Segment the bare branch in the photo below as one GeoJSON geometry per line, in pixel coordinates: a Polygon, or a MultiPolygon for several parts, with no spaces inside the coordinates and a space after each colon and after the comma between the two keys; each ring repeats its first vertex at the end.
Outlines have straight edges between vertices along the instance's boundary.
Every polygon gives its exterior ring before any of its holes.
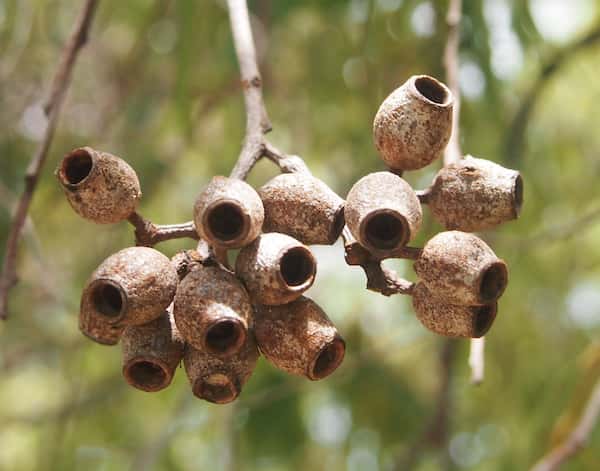
{"type": "Polygon", "coordinates": [[[193,221],[178,224],[168,225],[157,225],[144,218],[138,213],[134,212],[129,216],[128,220],[135,228],[136,245],[143,246],[152,247],[157,244],[164,241],[181,238],[190,238],[196,240],[200,239],[199,238],[193,221]]]}
{"type": "Polygon", "coordinates": [[[16,265],[17,251],[30,205],[43,167],[47,158],[54,136],[63,102],[70,83],[73,69],[79,52],[86,43],[89,31],[98,2],[98,0],[87,0],[84,5],[71,36],[64,49],[44,107],[48,119],[45,132],[39,148],[30,162],[25,175],[25,188],[19,200],[12,222],[7,241],[0,281],[0,319],[7,319],[8,292],[17,283],[16,265]]]}
{"type": "Polygon", "coordinates": [[[471,383],[475,385],[481,384],[484,380],[485,366],[484,350],[485,344],[485,337],[471,339],[469,358],[469,365],[471,369],[471,383]]]}
{"type": "Polygon", "coordinates": [[[454,96],[452,134],[444,155],[444,166],[462,159],[462,152],[460,148],[460,137],[459,128],[460,106],[461,100],[459,82],[459,54],[460,28],[462,12],[462,0],[450,0],[446,20],[448,31],[447,40],[444,52],[444,64],[446,76],[446,81],[454,96]]]}
{"type": "Polygon", "coordinates": [[[570,458],[584,448],[600,417],[600,378],[594,388],[579,422],[565,441],[554,449],[540,460],[530,471],[552,471],[557,470],[570,458]]]}

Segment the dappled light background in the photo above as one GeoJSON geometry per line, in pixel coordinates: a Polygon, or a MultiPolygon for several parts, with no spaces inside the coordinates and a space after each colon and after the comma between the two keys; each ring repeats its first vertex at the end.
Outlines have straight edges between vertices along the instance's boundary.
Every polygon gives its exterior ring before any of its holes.
{"type": "MultiPolygon", "coordinates": [[[[87,341],[77,330],[79,295],[87,277],[106,256],[133,243],[132,229],[125,223],[103,227],[82,220],[71,210],[52,173],[63,154],[85,144],[124,157],[139,173],[143,194],[140,213],[158,224],[191,220],[194,199],[213,174],[228,174],[238,155],[246,121],[225,3],[213,0],[102,0],[90,41],[81,54],[51,153],[33,202],[19,256],[20,281],[11,296],[9,321],[0,324],[0,470],[221,469],[275,471],[292,469],[370,471],[399,469],[411,451],[417,454],[410,469],[520,470],[526,469],[571,430],[600,372],[600,132],[600,83],[600,37],[581,43],[581,39],[600,29],[600,0],[465,0],[460,53],[461,144],[465,152],[521,170],[526,183],[522,218],[483,236],[510,266],[510,283],[486,343],[486,380],[478,388],[469,384],[468,341],[461,341],[450,364],[449,440],[422,434],[435,417],[442,374],[439,358],[445,342],[418,324],[407,297],[388,298],[366,290],[363,270],[345,265],[342,245],[314,248],[319,262],[317,280],[308,294],[325,309],[347,340],[347,358],[337,372],[321,383],[282,374],[263,359],[235,405],[217,406],[193,398],[182,368],[168,390],[150,395],[128,387],[121,376],[120,350],[87,341]]],[[[342,196],[365,173],[384,169],[371,138],[371,121],[383,98],[412,74],[427,73],[443,79],[442,54],[445,41],[445,1],[389,0],[257,0],[250,3],[268,110],[274,126],[271,141],[287,152],[302,155],[314,173],[342,196]]],[[[13,203],[24,187],[22,175],[46,127],[42,101],[81,3],[65,0],[0,0],[0,244],[5,245],[13,203]]],[[[600,469],[600,430],[596,430],[587,449],[567,465],[573,471],[600,469]]],[[[414,187],[427,187],[440,162],[405,176],[414,187]]],[[[266,160],[256,167],[248,181],[259,186],[277,172],[266,160]]],[[[424,208],[426,222],[415,244],[420,246],[440,229],[424,208]]],[[[158,246],[168,255],[195,244],[181,239],[158,246]]],[[[415,279],[409,261],[386,261],[407,278],[415,279]]]]}

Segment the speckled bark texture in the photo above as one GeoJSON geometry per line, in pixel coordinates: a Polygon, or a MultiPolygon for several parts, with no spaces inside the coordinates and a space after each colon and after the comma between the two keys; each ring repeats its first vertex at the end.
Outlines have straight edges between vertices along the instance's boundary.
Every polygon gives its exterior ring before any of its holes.
{"type": "Polygon", "coordinates": [[[479,338],[485,335],[493,323],[497,313],[497,302],[481,306],[461,306],[449,304],[437,298],[422,282],[415,287],[413,294],[413,306],[417,317],[425,327],[436,334],[451,337],[479,338]]]}
{"type": "Polygon", "coordinates": [[[272,305],[286,304],[296,299],[313,284],[316,273],[316,261],[312,253],[308,248],[292,237],[278,233],[263,234],[250,245],[241,250],[236,261],[236,274],[244,283],[254,303],[272,305]]]}
{"type": "Polygon", "coordinates": [[[294,174],[282,174],[277,176],[264,185],[259,191],[265,211],[264,231],[284,233],[293,237],[305,244],[315,244],[332,245],[339,237],[344,225],[344,217],[343,212],[344,200],[331,190],[325,183],[310,175],[298,173],[294,174]]]}
{"type": "Polygon", "coordinates": [[[82,294],[81,311],[94,311],[94,317],[104,317],[108,323],[127,325],[140,325],[158,318],[173,300],[178,282],[177,271],[166,256],[156,250],[146,247],[129,247],[109,256],[92,274],[82,294]]]}
{"type": "Polygon", "coordinates": [[[458,162],[443,168],[437,174],[428,197],[428,204],[435,218],[448,229],[469,232],[487,230],[518,217],[523,201],[523,183],[519,172],[505,168],[493,162],[468,156],[458,162]]]}
{"type": "Polygon", "coordinates": [[[400,177],[389,172],[377,172],[364,176],[353,186],[348,194],[345,207],[345,218],[347,226],[356,240],[375,255],[383,257],[392,253],[405,245],[413,238],[420,228],[422,219],[422,211],[420,203],[414,191],[408,183],[400,177]]]}
{"type": "Polygon", "coordinates": [[[190,273],[182,280],[177,290],[174,305],[174,316],[177,327],[184,339],[196,349],[223,357],[234,355],[241,348],[247,338],[247,331],[252,322],[252,307],[249,296],[241,282],[232,274],[216,266],[199,266],[192,269],[190,273]]]}
{"type": "Polygon", "coordinates": [[[161,390],[168,387],[183,356],[184,343],[176,329],[173,320],[166,310],[160,317],[144,325],[127,327],[123,333],[121,342],[122,348],[123,365],[122,372],[127,382],[132,386],[143,391],[152,392],[161,390]]]}
{"type": "Polygon", "coordinates": [[[123,324],[116,324],[112,322],[110,318],[100,313],[89,304],[85,304],[80,310],[79,317],[79,329],[86,337],[95,342],[104,345],[112,346],[118,343],[125,328],[123,324]]]}
{"type": "Polygon", "coordinates": [[[453,98],[450,90],[444,84],[431,77],[423,75],[410,77],[403,85],[392,92],[381,105],[374,119],[373,134],[375,145],[386,165],[394,171],[415,170],[426,166],[441,156],[450,138],[452,127],[453,98]]]}
{"type": "Polygon", "coordinates": [[[264,217],[264,212],[262,202],[257,192],[248,184],[241,180],[219,176],[213,178],[207,188],[199,195],[194,208],[194,220],[199,236],[212,244],[228,248],[240,248],[252,242],[261,233],[264,217]]]}
{"type": "Polygon", "coordinates": [[[141,197],[140,185],[135,171],[123,160],[110,154],[94,150],[88,147],[73,150],[65,156],[56,172],[57,177],[69,202],[74,210],[81,216],[94,222],[103,224],[114,223],[124,220],[135,211],[141,197]]]}
{"type": "Polygon", "coordinates": [[[239,396],[244,385],[253,373],[259,354],[252,330],[250,330],[242,347],[235,355],[226,359],[195,349],[191,345],[186,345],[184,356],[184,366],[195,396],[213,403],[223,404],[231,402],[239,396]]]}
{"type": "Polygon", "coordinates": [[[505,290],[508,280],[508,275],[506,263],[498,258],[486,243],[474,235],[457,231],[441,232],[427,242],[420,256],[414,264],[414,268],[416,273],[431,292],[438,298],[450,304],[467,305],[479,305],[488,304],[499,298],[505,290]]]}
{"type": "Polygon", "coordinates": [[[277,367],[289,373],[304,376],[312,380],[322,379],[334,372],[343,361],[345,350],[345,344],[335,327],[320,307],[309,298],[302,297],[291,303],[279,306],[257,306],[255,328],[256,337],[260,350],[267,359],[277,367]]]}

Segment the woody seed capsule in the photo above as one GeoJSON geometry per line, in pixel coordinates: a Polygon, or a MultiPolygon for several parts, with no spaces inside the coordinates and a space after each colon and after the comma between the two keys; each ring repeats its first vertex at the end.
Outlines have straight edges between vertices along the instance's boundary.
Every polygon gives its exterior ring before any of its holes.
{"type": "Polygon", "coordinates": [[[79,319],[79,329],[86,337],[95,342],[104,345],[112,346],[118,343],[125,328],[123,324],[116,324],[112,322],[110,318],[100,313],[89,304],[80,308],[79,319]]]}
{"type": "Polygon", "coordinates": [[[166,256],[156,250],[146,247],[129,247],[109,256],[92,274],[82,294],[81,309],[84,319],[104,319],[108,324],[131,325],[140,325],[151,321],[160,316],[172,301],[178,282],[177,271],[166,256]]]}
{"type": "Polygon", "coordinates": [[[264,212],[262,202],[257,192],[248,184],[242,180],[218,176],[213,178],[207,188],[199,196],[194,207],[194,219],[196,228],[200,237],[205,239],[211,243],[226,248],[240,248],[250,243],[260,234],[264,218],[264,212]]]}
{"type": "Polygon", "coordinates": [[[345,217],[347,226],[357,241],[374,254],[383,257],[391,254],[398,249],[406,245],[415,235],[420,227],[422,219],[422,210],[418,199],[414,191],[407,182],[400,177],[388,172],[376,172],[363,177],[353,186],[348,194],[345,207],[345,217]]]}
{"type": "Polygon", "coordinates": [[[445,301],[439,299],[422,283],[418,283],[413,292],[413,305],[417,318],[425,327],[436,334],[451,337],[479,338],[486,334],[495,320],[497,312],[497,301],[479,306],[462,306],[449,304],[445,301]]]}
{"type": "Polygon", "coordinates": [[[373,134],[375,145],[386,165],[394,171],[415,170],[426,166],[441,156],[450,138],[452,127],[453,96],[451,92],[444,84],[433,78],[425,75],[410,77],[403,85],[392,92],[381,105],[374,119],[373,134]]]}
{"type": "Polygon", "coordinates": [[[482,240],[472,234],[456,231],[441,232],[427,242],[414,266],[415,271],[429,290],[438,298],[448,303],[466,306],[488,304],[498,299],[503,293],[508,282],[508,275],[506,263],[497,257],[489,246],[482,240]]]}
{"type": "Polygon", "coordinates": [[[261,306],[257,308],[255,327],[256,338],[260,349],[264,356],[277,367],[289,373],[304,376],[312,380],[322,379],[331,374],[343,361],[345,350],[345,343],[332,323],[320,307],[311,299],[304,297],[300,298],[288,304],[277,306],[261,306]]]}
{"type": "Polygon", "coordinates": [[[259,355],[253,333],[249,331],[245,341],[240,350],[232,356],[225,359],[221,357],[194,348],[190,345],[186,345],[184,356],[184,366],[195,396],[213,403],[224,404],[231,402],[237,398],[241,392],[243,386],[247,382],[255,368],[259,355]]]}
{"type": "Polygon", "coordinates": [[[339,238],[344,225],[344,216],[343,212],[344,200],[331,190],[325,183],[311,175],[299,173],[280,174],[260,188],[259,192],[265,211],[264,231],[284,233],[293,237],[305,244],[320,244],[331,245],[339,238]]]}
{"type": "Polygon", "coordinates": [[[486,230],[518,217],[523,201],[523,183],[519,172],[505,168],[493,162],[468,156],[443,168],[437,174],[428,197],[428,204],[435,218],[448,229],[470,232],[486,230]]]}
{"type": "Polygon", "coordinates": [[[135,171],[123,160],[110,154],[98,151],[88,147],[73,150],[65,156],[56,172],[57,177],[72,208],[82,217],[101,224],[114,223],[127,219],[135,210],[141,197],[141,193],[139,181],[135,171]]]}
{"type": "Polygon", "coordinates": [[[243,281],[251,296],[254,303],[272,305],[286,304],[296,299],[313,284],[316,273],[316,261],[311,251],[305,246],[292,237],[278,233],[267,233],[261,235],[250,245],[243,248],[238,255],[236,262],[236,274],[243,281]]]}
{"type": "Polygon", "coordinates": [[[183,356],[184,343],[176,330],[174,323],[168,312],[164,312],[160,317],[144,325],[127,327],[122,336],[123,374],[127,382],[132,386],[143,391],[154,392],[166,388],[171,382],[177,368],[183,356]]]}
{"type": "Polygon", "coordinates": [[[175,297],[174,308],[174,316],[177,327],[184,339],[196,349],[218,356],[229,356],[238,352],[246,340],[248,328],[252,321],[252,308],[249,296],[241,282],[232,274],[216,266],[197,266],[180,283],[175,297]]]}

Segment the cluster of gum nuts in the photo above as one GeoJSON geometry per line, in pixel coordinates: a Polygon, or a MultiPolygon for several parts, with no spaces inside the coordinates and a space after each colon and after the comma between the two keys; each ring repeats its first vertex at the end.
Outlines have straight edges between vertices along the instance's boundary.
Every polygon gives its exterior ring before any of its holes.
{"type": "MultiPolygon", "coordinates": [[[[180,252],[170,259],[152,247],[129,247],[108,257],[91,275],[82,293],[79,328],[89,338],[104,345],[122,344],[124,377],[130,385],[145,391],[158,391],[168,386],[182,359],[195,396],[216,403],[227,403],[237,398],[256,365],[260,353],[277,368],[317,381],[329,375],[342,363],[346,343],[320,306],[301,294],[313,284],[317,264],[308,244],[334,244],[345,226],[374,261],[398,256],[418,231],[422,220],[421,202],[428,205],[434,217],[448,230],[433,237],[419,252],[413,267],[420,280],[411,290],[415,313],[424,326],[441,336],[476,337],[484,335],[496,317],[498,299],[507,285],[507,268],[486,243],[469,232],[487,229],[517,217],[522,201],[522,181],[519,173],[485,160],[467,157],[438,171],[431,188],[417,194],[399,174],[424,167],[442,155],[451,135],[453,97],[448,87],[429,76],[413,76],[385,99],[375,117],[373,131],[375,144],[389,170],[363,176],[350,190],[345,201],[324,183],[307,172],[277,175],[257,191],[242,180],[215,176],[197,198],[194,208],[194,224],[198,237],[216,250],[240,249],[233,269],[195,251],[180,252]]],[[[66,154],[56,174],[73,209],[81,216],[97,223],[117,223],[133,215],[142,194],[136,173],[123,159],[85,147],[66,154]]]]}

